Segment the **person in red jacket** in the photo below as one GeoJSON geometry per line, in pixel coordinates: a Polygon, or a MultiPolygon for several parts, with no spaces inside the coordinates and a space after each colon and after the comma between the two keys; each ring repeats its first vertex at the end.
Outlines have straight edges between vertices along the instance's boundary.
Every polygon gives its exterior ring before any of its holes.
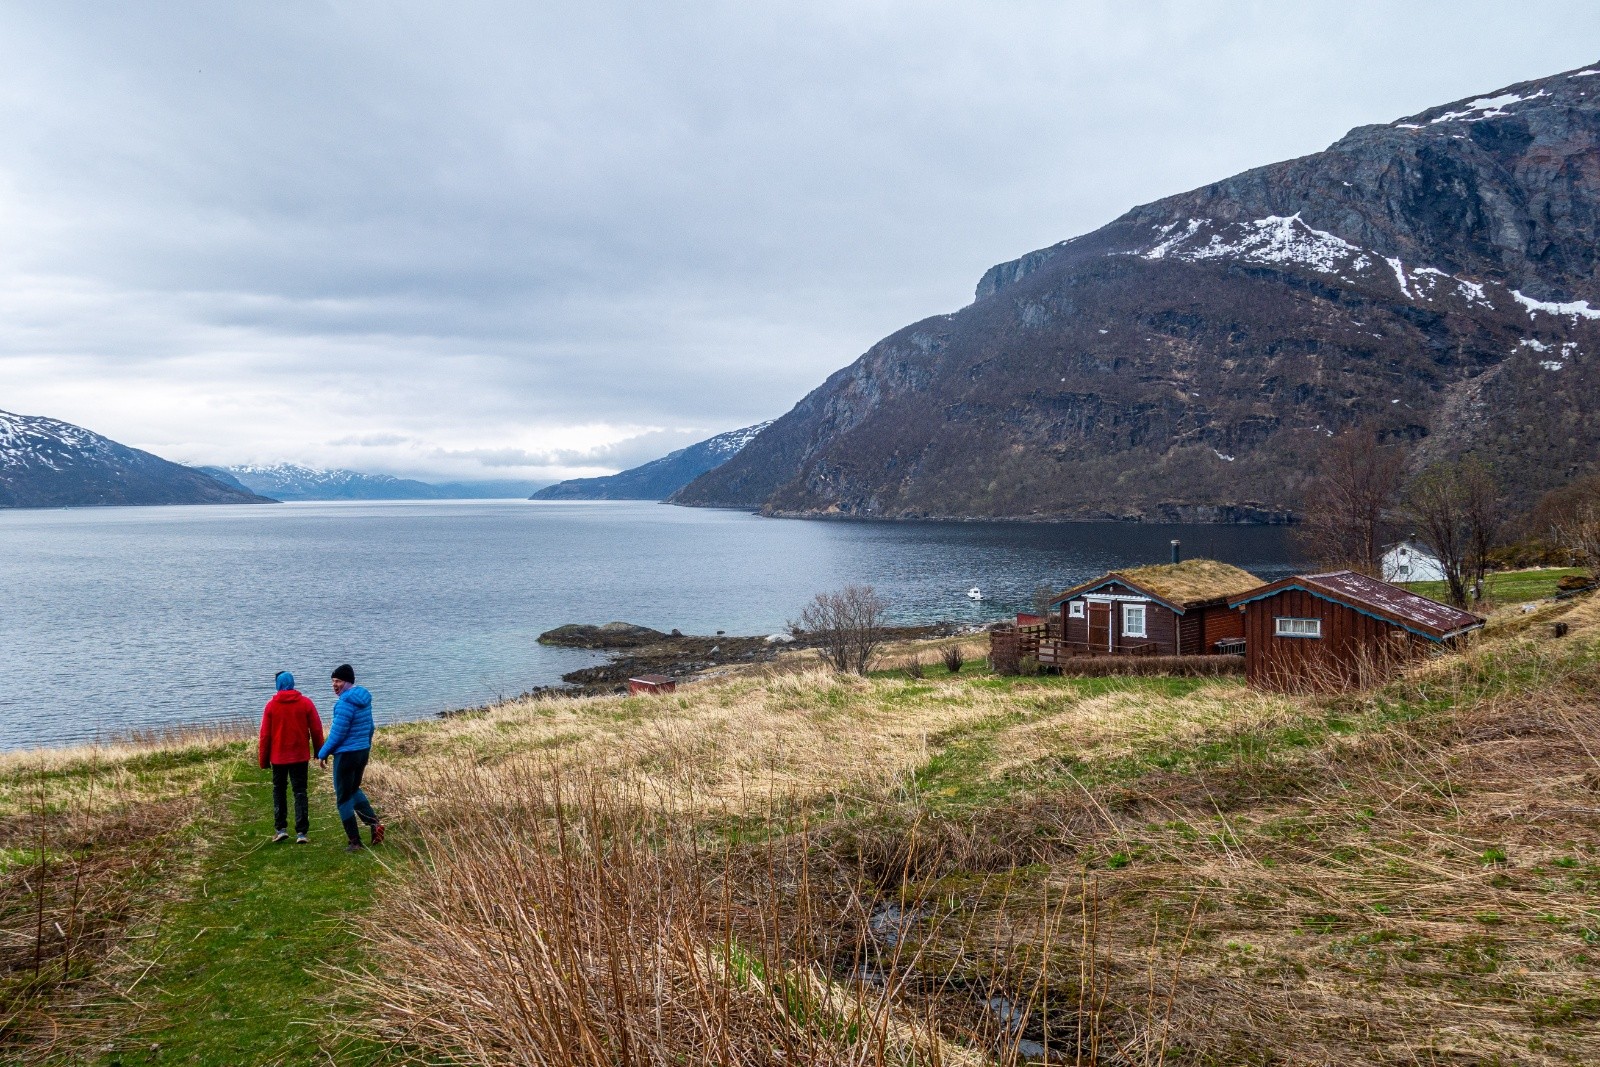
{"type": "Polygon", "coordinates": [[[287,840],[287,787],[292,783],[295,805],[296,844],[308,842],[309,820],[307,793],[307,772],[312,753],[322,746],[324,739],[323,727],[315,704],[294,688],[295,680],[288,671],[277,673],[275,681],[277,692],[264,708],[258,744],[258,763],[261,768],[272,767],[275,843],[287,840]]]}

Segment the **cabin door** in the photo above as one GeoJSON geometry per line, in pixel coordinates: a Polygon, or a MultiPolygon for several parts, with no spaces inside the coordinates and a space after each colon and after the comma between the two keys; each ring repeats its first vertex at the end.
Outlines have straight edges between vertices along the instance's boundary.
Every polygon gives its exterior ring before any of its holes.
{"type": "Polygon", "coordinates": [[[1112,651],[1112,629],[1111,624],[1112,604],[1091,602],[1087,606],[1087,644],[1090,651],[1112,651]]]}

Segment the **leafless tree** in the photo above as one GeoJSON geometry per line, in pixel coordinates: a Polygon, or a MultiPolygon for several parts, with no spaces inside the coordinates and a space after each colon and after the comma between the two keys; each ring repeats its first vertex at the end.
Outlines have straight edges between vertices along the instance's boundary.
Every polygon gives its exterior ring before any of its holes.
{"type": "Polygon", "coordinates": [[[803,609],[797,622],[791,624],[791,629],[813,635],[819,640],[822,657],[836,672],[866,675],[886,640],[885,619],[887,604],[870,586],[851,585],[836,593],[820,593],[803,609]]]}
{"type": "Polygon", "coordinates": [[[1548,536],[1551,543],[1572,554],[1574,561],[1600,571],[1600,475],[1590,475],[1546,494],[1535,509],[1531,526],[1541,536],[1548,536]]]}
{"type": "Polygon", "coordinates": [[[1359,429],[1348,431],[1328,440],[1319,458],[1316,471],[1306,490],[1300,539],[1305,553],[1322,562],[1347,567],[1379,577],[1388,518],[1399,499],[1404,477],[1404,456],[1398,447],[1381,444],[1374,432],[1359,429]]]}
{"type": "Polygon", "coordinates": [[[1059,590],[1057,586],[1047,583],[1039,583],[1034,589],[1031,602],[1034,613],[1047,618],[1051,615],[1052,601],[1059,590]]]}
{"type": "Polygon", "coordinates": [[[1414,524],[1421,539],[1439,559],[1446,576],[1451,602],[1462,609],[1481,598],[1482,582],[1488,568],[1490,551],[1496,546],[1505,518],[1499,488],[1489,468],[1472,456],[1456,462],[1434,464],[1415,479],[1406,496],[1405,513],[1414,524]]]}

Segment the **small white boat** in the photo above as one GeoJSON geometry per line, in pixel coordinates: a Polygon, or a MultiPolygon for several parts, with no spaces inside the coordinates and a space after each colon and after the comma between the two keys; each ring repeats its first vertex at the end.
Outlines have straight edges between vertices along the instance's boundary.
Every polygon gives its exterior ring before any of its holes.
{"type": "Polygon", "coordinates": [[[967,595],[971,600],[980,601],[985,599],[979,587],[975,585],[968,590],[967,595]]]}

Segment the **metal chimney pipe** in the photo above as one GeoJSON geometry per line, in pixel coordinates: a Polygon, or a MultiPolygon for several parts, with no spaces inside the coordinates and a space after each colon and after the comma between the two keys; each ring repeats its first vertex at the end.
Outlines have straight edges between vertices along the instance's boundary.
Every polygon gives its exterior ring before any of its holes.
{"type": "Polygon", "coordinates": [[[1171,542],[1171,563],[1176,564],[1181,562],[1181,541],[1174,538],[1171,542]]]}

